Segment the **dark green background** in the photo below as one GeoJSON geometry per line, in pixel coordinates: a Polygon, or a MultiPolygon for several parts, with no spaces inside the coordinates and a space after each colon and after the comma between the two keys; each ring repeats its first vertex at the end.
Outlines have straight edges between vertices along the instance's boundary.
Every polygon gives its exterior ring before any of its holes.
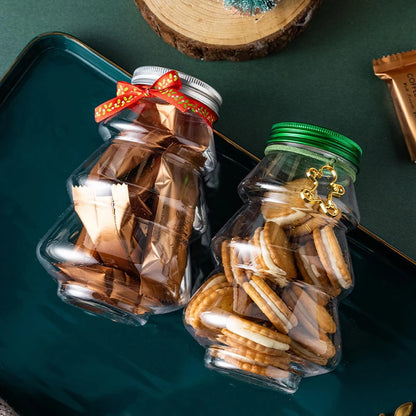
{"type": "MultiPolygon", "coordinates": [[[[415,281],[376,255],[360,250],[353,251],[357,282],[354,292],[341,307],[341,322],[344,339],[342,364],[335,372],[303,381],[299,393],[292,397],[250,386],[205,370],[202,361],[203,351],[184,330],[179,313],[153,318],[145,328],[132,328],[89,316],[61,302],[55,295],[56,286],[34,257],[34,245],[67,204],[65,178],[100,142],[92,120],[79,135],[71,117],[59,126],[36,125],[36,97],[31,95],[28,119],[22,111],[8,125],[27,134],[11,142],[2,129],[6,145],[1,155],[3,193],[9,201],[1,206],[3,218],[0,302],[0,394],[9,399],[23,414],[137,416],[140,408],[147,415],[184,414],[254,414],[296,416],[375,415],[382,411],[391,411],[404,401],[415,399],[415,281]],[[70,137],[54,146],[52,132],[43,143],[30,131],[31,126],[44,130],[51,130],[61,137],[70,131],[70,137]]],[[[320,124],[340,131],[357,140],[364,147],[365,154],[357,187],[364,225],[415,258],[413,207],[416,201],[412,177],[415,167],[410,163],[385,85],[372,75],[371,60],[384,54],[413,48],[416,44],[415,24],[416,1],[327,1],[318,12],[307,31],[279,54],[251,62],[199,62],[183,55],[164,43],[147,27],[131,0],[94,0],[86,1],[30,0],[23,2],[0,0],[0,73],[5,73],[22,48],[37,34],[57,30],[71,33],[129,71],[142,64],[166,65],[196,75],[215,86],[225,98],[217,128],[260,157],[271,123],[283,120],[296,120],[320,124]]],[[[71,107],[71,111],[86,120],[89,108],[102,91],[110,94],[113,86],[98,80],[92,95],[79,98],[80,108],[71,107]]],[[[63,76],[61,91],[55,74],[50,74],[52,90],[65,96],[77,88],[63,76]]],[[[78,74],[76,65],[57,74],[78,74]]],[[[37,76],[44,81],[49,73],[38,71],[37,76]]],[[[60,110],[53,104],[51,117],[60,110]]],[[[45,89],[34,89],[42,97],[45,89]]]]}
{"type": "MultiPolygon", "coordinates": [[[[144,328],[130,327],[92,316],[62,302],[56,295],[56,284],[36,260],[35,247],[40,239],[69,203],[65,182],[70,172],[102,142],[90,110],[114,90],[117,79],[127,80],[127,75],[80,44],[62,35],[47,35],[34,42],[0,86],[0,122],[3,146],[0,161],[0,185],[2,201],[1,214],[5,218],[0,235],[1,259],[0,268],[0,393],[24,416],[80,416],[193,415],[210,416],[214,414],[269,415],[274,411],[280,416],[334,416],[371,415],[394,409],[401,403],[415,398],[414,377],[416,370],[416,348],[414,295],[416,288],[414,269],[400,268],[391,251],[384,254],[374,241],[363,240],[363,235],[356,230],[348,235],[353,266],[357,277],[354,292],[339,306],[343,339],[343,358],[338,368],[330,374],[303,380],[297,394],[289,396],[234,380],[203,368],[203,350],[187,332],[182,322],[181,311],[151,318],[144,328]],[[65,112],[55,103],[58,96],[66,102],[65,112]]],[[[231,192],[255,164],[255,160],[217,136],[216,145],[219,164],[218,186],[205,192],[213,234],[227,221],[242,204],[236,192],[231,192]]],[[[205,276],[214,267],[207,253],[196,244],[190,248],[194,266],[202,267],[205,276]]]]}
{"type": "Polygon", "coordinates": [[[197,76],[216,87],[225,99],[217,129],[260,157],[270,127],[274,122],[287,120],[309,122],[337,130],[356,140],[363,147],[364,153],[357,189],[362,217],[362,224],[416,260],[416,222],[414,218],[416,168],[410,161],[386,86],[372,74],[372,58],[416,48],[416,2],[412,0],[326,0],[315,16],[307,30],[285,49],[274,55],[248,62],[203,62],[187,57],[162,41],[147,25],[132,0],[0,0],[0,74],[5,73],[23,47],[34,37],[44,32],[61,31],[74,35],[130,72],[137,66],[145,64],[168,66],[197,76]]]}

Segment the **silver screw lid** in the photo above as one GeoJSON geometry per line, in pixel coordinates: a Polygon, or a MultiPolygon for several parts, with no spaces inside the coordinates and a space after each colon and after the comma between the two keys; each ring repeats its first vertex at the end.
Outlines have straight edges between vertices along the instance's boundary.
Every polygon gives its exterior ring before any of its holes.
{"type": "MultiPolygon", "coordinates": [[[[197,100],[207,106],[219,116],[219,108],[222,103],[222,99],[219,93],[212,87],[199,79],[184,73],[177,71],[182,83],[182,92],[192,98],[197,100]]],[[[136,69],[131,80],[131,84],[147,85],[151,85],[159,78],[166,73],[173,69],[155,66],[141,66],[136,69]]]]}

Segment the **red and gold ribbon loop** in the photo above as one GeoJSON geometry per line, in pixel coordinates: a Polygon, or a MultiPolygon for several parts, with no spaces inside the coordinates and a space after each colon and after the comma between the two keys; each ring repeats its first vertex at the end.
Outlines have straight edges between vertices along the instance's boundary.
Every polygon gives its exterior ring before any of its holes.
{"type": "Polygon", "coordinates": [[[173,70],[168,72],[155,81],[151,86],[137,85],[133,85],[129,83],[120,81],[117,84],[117,96],[95,108],[95,121],[98,123],[116,114],[120,111],[135,104],[140,100],[146,97],[158,97],[173,105],[182,112],[191,111],[196,113],[202,117],[210,126],[217,118],[216,114],[211,109],[200,102],[181,93],[182,83],[177,72],[173,70]]]}

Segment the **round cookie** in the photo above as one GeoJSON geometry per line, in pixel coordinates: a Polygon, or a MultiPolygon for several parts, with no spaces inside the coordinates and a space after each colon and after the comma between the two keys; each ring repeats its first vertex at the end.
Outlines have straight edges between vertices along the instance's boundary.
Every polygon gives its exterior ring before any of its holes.
{"type": "Polygon", "coordinates": [[[257,351],[258,352],[274,355],[276,352],[279,353],[289,350],[290,338],[286,335],[280,333],[276,331],[239,317],[230,315],[227,320],[225,328],[221,329],[226,338],[231,339],[235,342],[257,351]]]}
{"type": "Polygon", "coordinates": [[[338,240],[332,227],[327,226],[321,229],[315,229],[313,233],[313,237],[316,249],[320,260],[334,288],[349,289],[353,284],[351,275],[347,263],[346,263],[340,246],[338,240]]]}
{"type": "Polygon", "coordinates": [[[236,313],[241,316],[257,322],[264,322],[268,320],[268,319],[252,299],[251,299],[243,288],[236,285],[234,288],[234,301],[233,308],[236,313]]]}
{"type": "Polygon", "coordinates": [[[256,275],[257,274],[265,272],[269,270],[266,264],[263,259],[260,241],[260,235],[263,231],[263,227],[258,227],[255,231],[250,241],[251,245],[251,254],[252,262],[255,267],[253,271],[256,275]]]}
{"type": "Polygon", "coordinates": [[[191,299],[187,306],[185,310],[185,322],[191,325],[192,324],[188,322],[194,314],[195,309],[200,302],[201,294],[209,289],[214,288],[215,289],[228,286],[227,280],[224,273],[216,273],[207,279],[201,286],[191,299]]]}
{"type": "Polygon", "coordinates": [[[249,360],[253,363],[261,365],[271,365],[285,370],[289,369],[291,359],[288,353],[284,353],[280,356],[264,354],[255,351],[249,348],[242,346],[238,347],[223,347],[223,351],[229,351],[229,352],[242,357],[248,361],[249,360]]]}
{"type": "Polygon", "coordinates": [[[198,293],[201,293],[210,288],[217,285],[220,285],[227,282],[227,280],[225,274],[220,272],[213,275],[208,278],[201,286],[198,291],[198,293]]]}
{"type": "MultiPolygon", "coordinates": [[[[338,292],[334,294],[329,294],[327,289],[325,292],[323,288],[316,288],[315,286],[307,285],[303,287],[303,288],[315,302],[324,307],[328,304],[333,297],[337,297],[336,296],[338,292]]],[[[331,292],[335,292],[331,286],[330,290],[331,292]]]]}
{"type": "Polygon", "coordinates": [[[263,216],[266,221],[274,222],[278,225],[284,228],[293,228],[301,225],[310,218],[309,211],[312,211],[313,205],[308,202],[305,202],[301,196],[301,191],[311,184],[309,178],[300,178],[289,182],[283,186],[275,186],[272,191],[266,192],[263,196],[261,209],[263,216]]]}
{"type": "Polygon", "coordinates": [[[336,350],[334,345],[327,335],[321,331],[316,336],[312,336],[305,331],[299,328],[294,328],[290,333],[290,338],[303,346],[313,354],[318,356],[324,359],[329,359],[335,356],[336,350]]]}
{"type": "Polygon", "coordinates": [[[221,348],[210,348],[209,352],[211,356],[218,358],[244,371],[275,379],[286,379],[289,375],[289,371],[288,373],[289,365],[284,361],[278,362],[278,365],[267,364],[253,360],[239,353],[237,353],[221,348]]]}
{"type": "Polygon", "coordinates": [[[292,226],[296,226],[300,225],[310,218],[308,214],[302,210],[297,208],[291,208],[290,206],[267,202],[271,199],[267,192],[262,202],[262,206],[261,210],[264,218],[267,221],[271,221],[283,227],[292,226]]]}
{"type": "Polygon", "coordinates": [[[226,281],[224,275],[218,274],[208,279],[196,294],[192,298],[185,311],[185,323],[193,327],[194,329],[199,328],[199,329],[208,327],[201,320],[201,313],[204,311],[211,310],[214,308],[222,309],[225,314],[232,313],[233,309],[233,286],[226,281]]]}
{"type": "Polygon", "coordinates": [[[336,324],[328,310],[315,299],[313,297],[309,292],[303,289],[297,285],[292,285],[291,289],[295,295],[298,300],[299,306],[303,309],[306,316],[312,320],[316,320],[320,329],[328,333],[332,334],[336,332],[336,324]]]}
{"type": "Polygon", "coordinates": [[[289,288],[285,289],[283,297],[286,302],[291,308],[299,322],[299,327],[303,327],[305,329],[314,337],[320,331],[332,334],[336,332],[337,328],[335,322],[327,309],[310,296],[307,291],[296,285],[293,285],[289,288]]]}
{"type": "Polygon", "coordinates": [[[234,279],[234,278],[231,267],[230,252],[230,240],[224,240],[221,245],[221,258],[224,271],[226,278],[229,283],[233,283],[234,279]]]}
{"type": "Polygon", "coordinates": [[[224,287],[216,288],[214,287],[207,290],[205,296],[199,304],[194,308],[194,314],[203,326],[213,329],[219,329],[225,327],[229,316],[234,313],[234,286],[226,286],[224,287]]]}
{"type": "MultiPolygon", "coordinates": [[[[306,211],[312,209],[312,204],[306,201],[300,196],[303,189],[311,187],[311,180],[305,177],[302,177],[288,182],[284,185],[274,186],[272,190],[268,192],[264,195],[265,205],[269,204],[279,211],[279,207],[300,208],[306,210],[306,211]]],[[[269,213],[273,213],[273,211],[268,211],[269,213]]]]}
{"type": "Polygon", "coordinates": [[[293,361],[302,363],[303,365],[302,361],[305,360],[312,362],[321,366],[323,366],[327,365],[329,359],[323,358],[313,353],[305,347],[295,341],[291,340],[291,346],[290,351],[295,355],[292,359],[293,361]]]}
{"type": "Polygon", "coordinates": [[[264,280],[257,276],[253,275],[251,280],[243,285],[244,290],[257,305],[261,311],[265,314],[272,324],[281,332],[287,334],[292,327],[297,325],[297,321],[295,317],[286,305],[264,280]]]}
{"type": "Polygon", "coordinates": [[[287,305],[293,311],[293,315],[297,318],[297,327],[301,328],[309,333],[314,337],[319,331],[319,326],[316,320],[313,322],[306,316],[304,310],[300,309],[297,303],[298,303],[296,298],[291,291],[284,291],[282,295],[283,299],[287,305]]]}
{"type": "Polygon", "coordinates": [[[227,346],[235,348],[245,347],[257,353],[266,354],[270,356],[282,356],[288,353],[286,351],[278,350],[273,348],[269,348],[258,344],[257,343],[235,334],[225,328],[221,330],[221,334],[217,337],[217,341],[227,346]]]}
{"type": "Polygon", "coordinates": [[[264,227],[258,227],[252,237],[250,241],[251,245],[251,262],[254,266],[252,269],[254,274],[258,275],[265,279],[267,279],[281,287],[284,287],[287,283],[285,276],[283,275],[284,271],[278,268],[273,262],[264,243],[263,233],[264,227]],[[268,268],[269,265],[272,269],[268,268]],[[264,255],[262,254],[264,249],[264,255]],[[267,260],[268,264],[265,264],[267,260]]]}
{"type": "Polygon", "coordinates": [[[230,264],[233,276],[236,282],[241,285],[248,280],[245,272],[246,266],[244,260],[244,252],[247,251],[247,248],[244,240],[238,237],[234,237],[231,241],[230,246],[230,264]]]}
{"type": "Polygon", "coordinates": [[[326,288],[331,288],[331,285],[329,281],[324,268],[321,263],[313,241],[312,239],[308,239],[299,241],[295,254],[296,264],[303,279],[306,283],[319,287],[326,288]]]}
{"type": "MultiPolygon", "coordinates": [[[[268,221],[264,224],[263,237],[264,243],[275,266],[284,271],[283,275],[284,275],[286,279],[291,280],[297,277],[297,271],[294,262],[293,252],[292,252],[289,241],[284,230],[276,223],[268,221]]],[[[263,246],[262,236],[260,234],[260,242],[263,246]]],[[[264,250],[262,246],[262,252],[265,259],[264,250]]]]}
{"type": "Polygon", "coordinates": [[[254,248],[252,243],[250,239],[248,238],[244,238],[243,241],[245,245],[244,250],[242,250],[240,254],[243,262],[245,266],[245,274],[247,279],[249,280],[253,274],[253,271],[255,274],[255,268],[253,263],[253,259],[252,252],[257,248],[254,248]]]}
{"type": "Polygon", "coordinates": [[[335,226],[341,218],[341,213],[340,211],[336,217],[330,217],[323,213],[317,212],[311,214],[309,219],[300,225],[294,227],[290,229],[290,237],[299,237],[307,235],[312,234],[315,229],[319,229],[328,226],[335,226]]]}

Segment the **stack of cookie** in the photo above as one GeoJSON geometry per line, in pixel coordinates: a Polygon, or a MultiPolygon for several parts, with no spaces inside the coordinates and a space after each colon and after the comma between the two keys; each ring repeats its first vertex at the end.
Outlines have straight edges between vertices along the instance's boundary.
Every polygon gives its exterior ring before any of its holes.
{"type": "MultiPolygon", "coordinates": [[[[340,343],[336,303],[336,297],[347,292],[353,285],[349,262],[342,249],[345,242],[341,240],[336,230],[340,217],[330,218],[300,198],[300,191],[306,183],[304,178],[289,183],[277,192],[271,191],[265,194],[259,215],[248,235],[232,236],[218,241],[223,271],[210,277],[192,299],[185,313],[185,321],[190,331],[202,345],[209,347],[207,354],[207,365],[223,371],[241,375],[272,385],[278,384],[280,388],[289,392],[296,390],[300,377],[330,371],[340,359],[340,343]]],[[[235,233],[235,225],[229,228],[235,233]]]]}

